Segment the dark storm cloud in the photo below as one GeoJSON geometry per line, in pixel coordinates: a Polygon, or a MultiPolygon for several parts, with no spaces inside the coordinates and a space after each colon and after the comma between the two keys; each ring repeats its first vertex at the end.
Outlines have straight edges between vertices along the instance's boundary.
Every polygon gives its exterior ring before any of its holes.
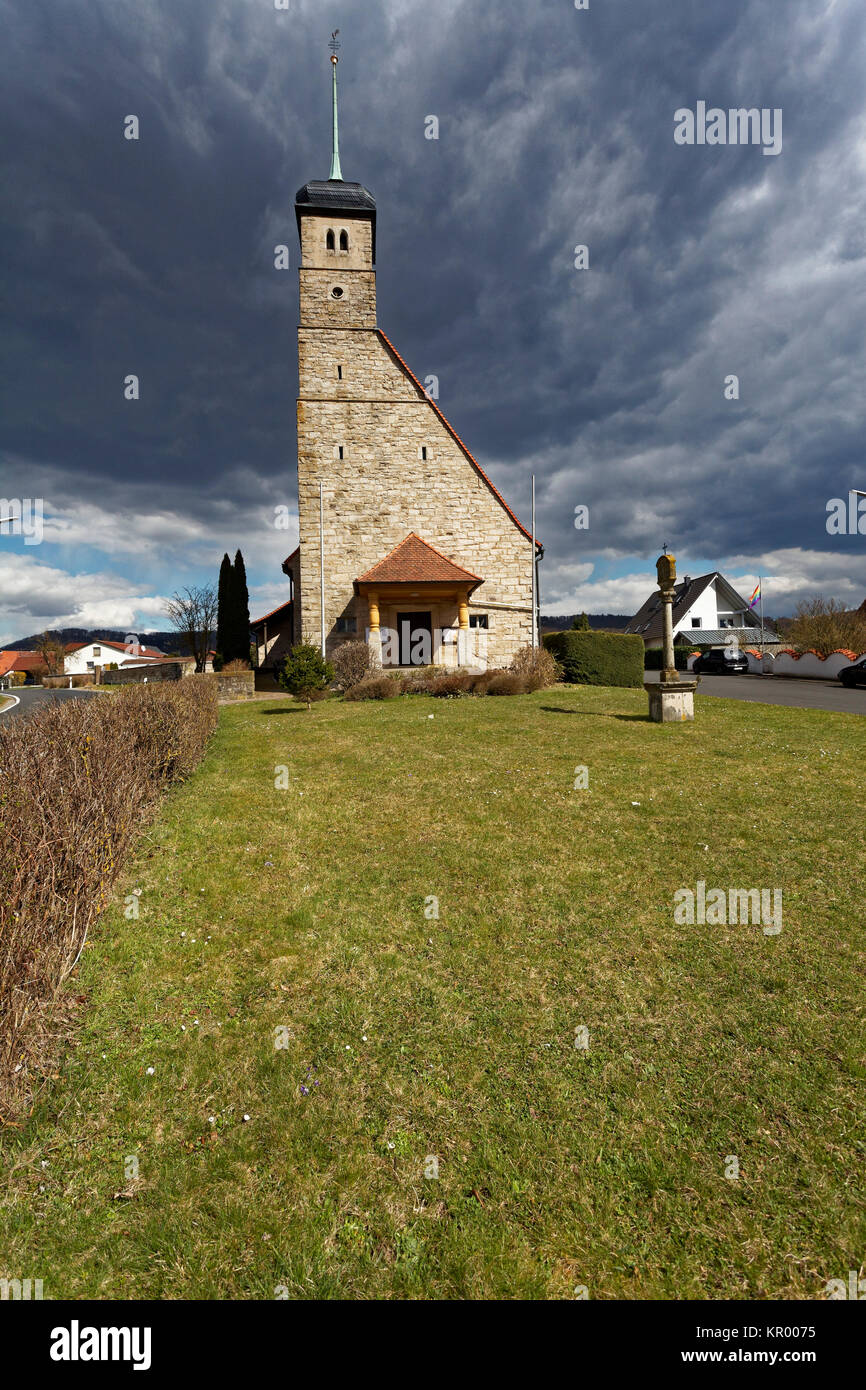
{"type": "Polygon", "coordinates": [[[548,4],[358,0],[329,7],[294,0],[283,14],[268,0],[168,0],[156,2],[0,0],[5,45],[2,53],[4,314],[1,340],[3,493],[28,495],[27,470],[47,470],[65,501],[136,513],[145,494],[155,508],[194,517],[220,551],[273,505],[294,500],[297,288],[293,193],[306,178],[327,176],[329,141],[328,30],[340,25],[343,174],[372,188],[379,204],[379,321],[417,373],[440,376],[442,408],[525,518],[530,470],[538,474],[539,525],[551,581],[590,554],[648,555],[664,538],[709,559],[802,550],[858,553],[863,540],[826,537],[824,502],[863,482],[864,164],[862,5],[855,0],[741,0],[719,5],[621,0],[577,12],[569,0],[548,4]],[[784,109],[784,149],[777,159],[748,148],[676,147],[674,110],[697,103],[784,109]],[[575,502],[589,503],[593,523],[578,557],[570,518],[575,502]],[[274,243],[290,244],[293,271],[273,270],[274,243]],[[140,375],[142,400],[123,401],[123,376],[140,375]],[[141,140],[123,140],[123,116],[140,117],[141,140]],[[740,376],[741,400],[722,399],[727,374],[740,376]],[[589,245],[590,270],[574,270],[574,245],[589,245]],[[427,115],[439,117],[439,140],[423,138],[427,115]]]}

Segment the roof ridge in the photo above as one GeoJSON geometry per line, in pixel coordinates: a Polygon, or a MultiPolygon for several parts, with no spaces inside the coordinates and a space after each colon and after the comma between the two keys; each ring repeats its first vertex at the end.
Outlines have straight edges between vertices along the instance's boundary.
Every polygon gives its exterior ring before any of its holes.
{"type": "MultiPolygon", "coordinates": [[[[437,405],[426,392],[417,378],[381,328],[376,328],[377,334],[396,358],[406,373],[416,386],[424,399],[429,404],[468,459],[513,521],[526,537],[532,540],[532,535],[523,524],[509,506],[501,494],[437,405]]],[[[544,549],[536,537],[535,542],[537,549],[544,549]]]]}

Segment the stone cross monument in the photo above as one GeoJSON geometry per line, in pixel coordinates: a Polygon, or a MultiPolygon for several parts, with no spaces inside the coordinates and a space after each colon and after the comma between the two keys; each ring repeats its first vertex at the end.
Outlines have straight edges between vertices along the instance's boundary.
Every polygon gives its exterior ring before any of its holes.
{"type": "Polygon", "coordinates": [[[694,719],[694,705],[693,696],[699,679],[681,679],[675,665],[673,642],[672,610],[675,597],[676,579],[676,558],[665,549],[657,562],[658,586],[663,607],[663,667],[659,680],[644,682],[649,699],[649,719],[655,722],[680,722],[694,719]]]}

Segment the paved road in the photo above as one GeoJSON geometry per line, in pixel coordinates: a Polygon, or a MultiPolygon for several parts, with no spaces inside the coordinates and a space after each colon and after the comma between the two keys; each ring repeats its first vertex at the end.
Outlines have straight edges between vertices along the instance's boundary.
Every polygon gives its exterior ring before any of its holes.
{"type": "MultiPolygon", "coordinates": [[[[722,697],[752,702],[861,714],[866,714],[866,687],[847,689],[836,682],[745,674],[726,675],[702,675],[696,695],[722,697]]],[[[658,672],[645,672],[645,680],[658,679],[658,672]]]]}
{"type": "Polygon", "coordinates": [[[0,703],[7,693],[18,697],[19,703],[0,713],[0,722],[24,717],[34,710],[59,699],[67,699],[94,698],[94,692],[66,688],[52,689],[44,689],[40,686],[17,687],[14,691],[0,693],[0,703]]]}

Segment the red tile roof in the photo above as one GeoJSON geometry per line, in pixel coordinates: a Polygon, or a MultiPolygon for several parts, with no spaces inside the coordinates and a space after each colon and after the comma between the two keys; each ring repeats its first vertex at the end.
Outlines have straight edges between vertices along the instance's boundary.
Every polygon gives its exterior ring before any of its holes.
{"type": "Polygon", "coordinates": [[[7,650],[0,651],[0,676],[4,676],[12,671],[26,671],[38,669],[45,666],[44,660],[40,653],[31,651],[7,650]]]}
{"type": "MultiPolygon", "coordinates": [[[[520,530],[531,540],[531,532],[522,524],[459,436],[436,404],[430,397],[382,330],[377,328],[377,334],[403,370],[433,410],[467,458],[475,468],[482,479],[520,530]]],[[[536,550],[542,551],[543,547],[536,537],[536,550]]]]}
{"type": "Polygon", "coordinates": [[[412,532],[379,562],[358,578],[357,583],[458,583],[462,585],[471,584],[473,588],[483,582],[482,578],[459,566],[416,534],[412,532]]]}

